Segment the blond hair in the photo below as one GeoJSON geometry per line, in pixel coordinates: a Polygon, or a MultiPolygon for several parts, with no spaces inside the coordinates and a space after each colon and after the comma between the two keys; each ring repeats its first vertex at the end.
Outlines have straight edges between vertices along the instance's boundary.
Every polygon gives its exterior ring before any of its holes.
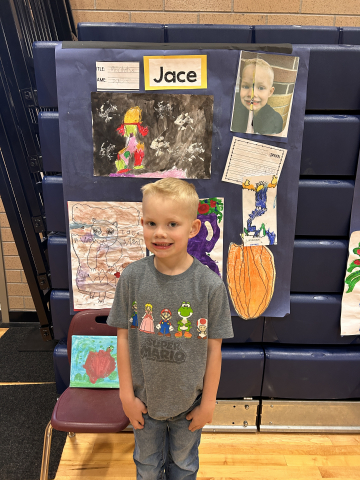
{"type": "Polygon", "coordinates": [[[270,76],[271,82],[271,86],[273,85],[274,79],[274,73],[273,69],[268,62],[260,58],[254,58],[252,59],[248,59],[244,61],[244,66],[242,71],[244,71],[247,66],[253,65],[261,67],[267,70],[270,76]]]}
{"type": "Polygon", "coordinates": [[[199,198],[194,185],[186,181],[176,178],[168,177],[170,178],[164,178],[153,183],[149,183],[140,188],[143,193],[143,198],[147,195],[161,195],[179,201],[179,205],[180,209],[185,203],[189,207],[190,213],[193,218],[196,219],[198,210],[199,198]]]}

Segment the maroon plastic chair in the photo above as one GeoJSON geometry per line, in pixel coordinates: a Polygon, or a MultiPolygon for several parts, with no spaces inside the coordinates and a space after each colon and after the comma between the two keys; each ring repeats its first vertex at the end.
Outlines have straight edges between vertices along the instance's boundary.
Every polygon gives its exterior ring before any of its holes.
{"type": "MultiPolygon", "coordinates": [[[[76,388],[68,387],[60,397],[54,408],[51,420],[46,428],[45,435],[40,480],[48,480],[48,473],[52,433],[53,429],[69,432],[70,437],[77,433],[118,433],[128,426],[129,421],[123,410],[118,389],[106,389],[76,388]]],[[[72,335],[112,336],[116,336],[118,329],[96,321],[97,317],[108,317],[109,309],[81,311],[74,316],[71,322],[68,333],[67,344],[68,359],[71,364],[71,355],[72,335]]]]}

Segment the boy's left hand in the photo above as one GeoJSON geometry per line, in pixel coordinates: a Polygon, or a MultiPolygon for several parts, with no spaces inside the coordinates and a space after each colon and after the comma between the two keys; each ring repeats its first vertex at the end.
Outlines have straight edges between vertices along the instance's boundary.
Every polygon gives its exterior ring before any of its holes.
{"type": "Polygon", "coordinates": [[[189,430],[193,432],[196,430],[203,428],[205,424],[212,422],[213,414],[215,408],[215,404],[210,406],[206,406],[201,404],[196,407],[190,412],[186,415],[186,419],[190,421],[191,419],[191,422],[189,426],[189,430]]]}

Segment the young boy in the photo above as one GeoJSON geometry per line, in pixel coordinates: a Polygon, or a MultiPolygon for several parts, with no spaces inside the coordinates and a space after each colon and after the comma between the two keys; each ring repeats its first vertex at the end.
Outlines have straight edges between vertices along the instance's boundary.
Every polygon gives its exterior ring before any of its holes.
{"type": "Polygon", "coordinates": [[[134,460],[137,468],[137,478],[151,480],[160,478],[181,479],[195,479],[199,467],[198,452],[202,427],[212,421],[221,369],[221,339],[233,337],[229,305],[225,286],[219,276],[187,253],[188,240],[199,233],[201,222],[197,218],[199,198],[193,185],[180,179],[167,178],[143,186],[143,214],[142,223],[146,248],[154,254],[132,263],[123,272],[118,283],[113,305],[107,323],[118,328],[118,368],[120,384],[120,397],[124,411],[134,428],[135,440],[134,460]],[[137,305],[137,313],[147,322],[145,330],[130,328],[132,324],[132,305],[135,300],[137,305]],[[159,324],[165,312],[171,312],[167,317],[167,335],[159,337],[154,326],[159,324]],[[198,335],[198,319],[207,326],[206,335],[198,335]]]}
{"type": "Polygon", "coordinates": [[[274,77],[274,73],[272,68],[267,62],[262,59],[250,59],[246,61],[242,72],[239,89],[239,94],[235,94],[235,98],[231,130],[235,132],[263,134],[279,134],[283,129],[283,121],[281,115],[277,112],[267,103],[269,98],[273,95],[275,88],[273,85],[274,77]],[[249,115],[251,120],[249,123],[249,115]]]}

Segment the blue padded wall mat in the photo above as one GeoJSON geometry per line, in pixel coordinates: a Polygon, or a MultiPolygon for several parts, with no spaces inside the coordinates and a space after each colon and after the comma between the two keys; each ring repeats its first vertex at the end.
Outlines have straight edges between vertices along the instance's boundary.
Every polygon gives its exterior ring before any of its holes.
{"type": "Polygon", "coordinates": [[[305,118],[300,173],[302,175],[351,176],[355,176],[360,145],[360,117],[353,115],[323,115],[307,114],[305,118]]]}
{"type": "MultiPolygon", "coordinates": [[[[322,236],[346,236],[348,232],[353,193],[353,188],[354,182],[351,180],[300,180],[299,185],[299,190],[298,207],[296,225],[296,235],[311,236],[319,235],[322,236]],[[331,219],[328,218],[331,213],[331,219]]],[[[45,207],[47,215],[48,229],[54,231],[65,232],[65,215],[63,211],[60,211],[63,205],[62,177],[58,176],[44,176],[43,181],[43,188],[45,200],[45,207]]]]}
{"type": "Polygon", "coordinates": [[[68,275],[67,256],[67,240],[65,235],[53,235],[48,235],[48,249],[49,263],[51,274],[51,280],[52,288],[57,289],[68,289],[69,287],[68,275]]]}
{"type": "Polygon", "coordinates": [[[62,42],[47,41],[49,42],[33,42],[33,53],[38,102],[39,106],[44,107],[57,107],[57,92],[56,79],[55,56],[55,47],[62,42]]]}
{"type": "Polygon", "coordinates": [[[234,338],[224,339],[222,344],[247,343],[258,343],[262,341],[263,333],[264,321],[264,317],[258,317],[258,318],[246,321],[242,319],[237,316],[232,316],[232,323],[234,334],[234,338]]]}
{"type": "Polygon", "coordinates": [[[321,110],[325,111],[334,110],[360,110],[360,91],[357,82],[353,80],[360,77],[360,46],[328,45],[308,45],[310,48],[310,56],[307,97],[306,110],[321,110]]]}
{"type": "Polygon", "coordinates": [[[299,239],[295,239],[293,260],[291,282],[291,292],[302,293],[342,293],[346,264],[348,253],[348,240],[339,240],[299,239]]]}
{"type": "Polygon", "coordinates": [[[300,180],[299,184],[298,199],[298,206],[295,235],[308,236],[347,236],[349,232],[350,219],[354,187],[354,180],[300,180]]]}
{"type": "Polygon", "coordinates": [[[55,289],[51,291],[50,299],[50,303],[52,318],[54,335],[55,339],[61,339],[67,337],[68,330],[73,316],[69,314],[70,310],[70,300],[69,291],[65,290],[57,290],[55,289]]]}
{"type": "Polygon", "coordinates": [[[65,216],[63,194],[63,182],[61,176],[44,176],[42,180],[43,193],[47,226],[47,230],[52,231],[65,232],[65,216]]]}
{"type": "Polygon", "coordinates": [[[43,165],[43,172],[61,172],[61,159],[60,148],[59,125],[59,119],[58,112],[40,112],[38,116],[39,134],[40,138],[41,150],[43,165]]]}
{"type": "Polygon", "coordinates": [[[228,345],[222,345],[222,369],[220,382],[217,397],[219,399],[231,399],[247,397],[260,397],[264,363],[264,353],[262,347],[254,345],[238,345],[234,346],[228,345]]]}
{"type": "Polygon", "coordinates": [[[82,22],[78,24],[78,41],[105,41],[128,42],[139,42],[164,43],[164,26],[160,24],[122,23],[92,23],[82,22]]]}
{"type": "Polygon", "coordinates": [[[254,25],[253,43],[280,43],[303,44],[338,44],[339,38],[339,27],[323,26],[313,26],[283,25],[254,25]]]}
{"type": "Polygon", "coordinates": [[[247,25],[210,25],[204,24],[188,25],[170,24],[165,26],[165,42],[168,43],[251,43],[252,37],[252,27],[247,25]]]}
{"type": "Polygon", "coordinates": [[[291,294],[290,303],[290,315],[283,318],[266,318],[265,321],[263,342],[267,342],[310,345],[308,344],[327,345],[354,344],[360,344],[360,336],[340,336],[341,295],[295,294],[291,294]]]}
{"type": "Polygon", "coordinates": [[[59,341],[54,350],[53,355],[54,367],[55,373],[56,389],[58,394],[62,394],[70,384],[70,366],[68,360],[66,339],[64,339],[59,341]]]}
{"type": "Polygon", "coordinates": [[[360,346],[352,346],[313,348],[309,347],[305,348],[288,346],[273,346],[265,345],[265,364],[262,396],[266,397],[286,399],[311,400],[349,399],[360,397],[360,346]]]}
{"type": "Polygon", "coordinates": [[[356,27],[342,27],[341,30],[340,35],[340,39],[339,43],[341,44],[350,45],[360,45],[360,28],[356,27]]]}
{"type": "MultiPolygon", "coordinates": [[[[355,176],[360,145],[360,117],[353,115],[312,115],[305,115],[302,153],[300,171],[300,175],[355,176]]],[[[58,112],[39,112],[39,125],[44,171],[61,172],[60,142],[58,112]]]]}

